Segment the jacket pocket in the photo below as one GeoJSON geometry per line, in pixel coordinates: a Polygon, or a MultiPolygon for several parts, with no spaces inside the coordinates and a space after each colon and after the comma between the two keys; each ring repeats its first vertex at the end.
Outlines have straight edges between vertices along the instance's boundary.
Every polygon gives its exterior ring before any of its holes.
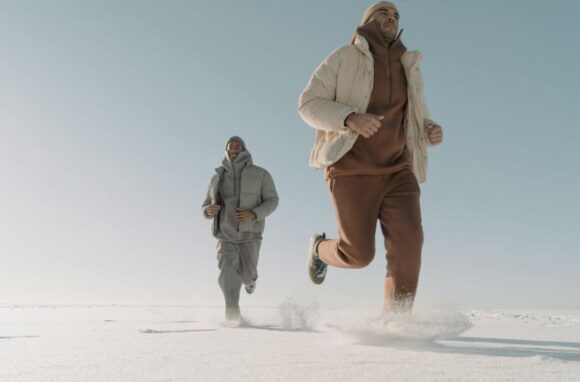
{"type": "Polygon", "coordinates": [[[265,219],[259,221],[255,220],[253,221],[254,223],[253,232],[257,233],[261,233],[260,234],[264,232],[265,223],[265,219]]]}
{"type": "Polygon", "coordinates": [[[255,193],[244,193],[240,194],[240,208],[247,209],[251,209],[256,207],[260,204],[260,200],[259,194],[255,193]]]}
{"type": "Polygon", "coordinates": [[[340,153],[343,148],[347,138],[349,134],[345,133],[333,133],[332,135],[328,134],[323,144],[322,144],[318,153],[318,158],[321,164],[326,166],[335,163],[339,158],[340,153]]]}

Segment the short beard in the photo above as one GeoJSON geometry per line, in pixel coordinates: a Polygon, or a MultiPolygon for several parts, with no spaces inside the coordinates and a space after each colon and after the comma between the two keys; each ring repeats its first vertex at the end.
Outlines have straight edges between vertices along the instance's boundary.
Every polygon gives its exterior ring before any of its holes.
{"type": "Polygon", "coordinates": [[[389,31],[388,35],[385,31],[385,33],[382,33],[383,37],[383,39],[386,43],[390,43],[390,42],[394,41],[397,35],[398,31],[393,32],[395,33],[390,33],[389,31]]]}

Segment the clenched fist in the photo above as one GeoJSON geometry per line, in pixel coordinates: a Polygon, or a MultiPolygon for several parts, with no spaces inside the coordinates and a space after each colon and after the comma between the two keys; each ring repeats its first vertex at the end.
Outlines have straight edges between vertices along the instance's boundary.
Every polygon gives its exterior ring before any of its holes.
{"type": "Polygon", "coordinates": [[[433,124],[429,124],[427,127],[427,132],[428,138],[430,142],[432,145],[436,145],[441,143],[443,139],[443,131],[441,127],[437,125],[433,124]]]}
{"type": "Polygon", "coordinates": [[[237,222],[241,223],[250,221],[256,219],[256,215],[253,211],[245,209],[237,208],[236,211],[237,222]]]}
{"type": "Polygon", "coordinates": [[[215,203],[213,203],[206,208],[206,211],[207,215],[211,217],[215,215],[220,211],[221,207],[219,204],[215,203]]]}
{"type": "Polygon", "coordinates": [[[347,117],[345,121],[345,125],[352,130],[366,138],[368,138],[375,134],[381,126],[384,116],[380,116],[372,114],[362,113],[352,113],[347,117]]]}

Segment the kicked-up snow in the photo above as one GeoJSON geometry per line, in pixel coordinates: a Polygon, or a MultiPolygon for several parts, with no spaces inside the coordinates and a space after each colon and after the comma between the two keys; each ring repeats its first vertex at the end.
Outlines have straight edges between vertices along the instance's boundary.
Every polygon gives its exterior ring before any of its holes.
{"type": "Polygon", "coordinates": [[[580,381],[580,310],[475,310],[455,311],[417,308],[412,315],[381,315],[379,311],[360,309],[320,309],[317,303],[301,305],[288,298],[277,308],[242,308],[243,319],[235,325],[224,322],[223,308],[184,306],[0,306],[0,381],[14,382],[53,381],[63,382],[168,381],[430,381],[580,381]]]}

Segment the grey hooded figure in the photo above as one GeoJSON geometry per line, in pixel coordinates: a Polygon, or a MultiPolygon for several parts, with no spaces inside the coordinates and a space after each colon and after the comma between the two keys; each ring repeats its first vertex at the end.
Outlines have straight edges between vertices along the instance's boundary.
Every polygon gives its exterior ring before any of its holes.
{"type": "Polygon", "coordinates": [[[220,273],[218,280],[225,298],[226,308],[226,320],[240,320],[239,300],[242,283],[249,294],[254,292],[258,275],[257,268],[260,247],[265,225],[265,218],[276,210],[279,200],[273,180],[268,171],[253,164],[251,155],[241,137],[235,136],[227,140],[225,156],[220,167],[215,169],[216,174],[212,177],[202,209],[205,217],[213,220],[212,232],[218,241],[217,256],[220,273]]]}

